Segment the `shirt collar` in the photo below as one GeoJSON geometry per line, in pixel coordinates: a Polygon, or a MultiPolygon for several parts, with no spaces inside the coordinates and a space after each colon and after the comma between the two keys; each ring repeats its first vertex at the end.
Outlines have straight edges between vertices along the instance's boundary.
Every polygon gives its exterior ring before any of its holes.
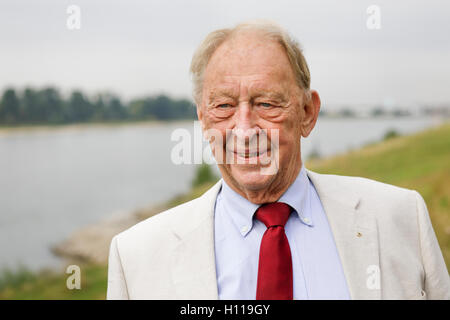
{"type": "Polygon", "coordinates": [[[306,170],[303,165],[296,179],[280,198],[278,201],[286,203],[292,207],[296,211],[293,213],[297,214],[301,221],[303,223],[309,226],[313,226],[313,223],[311,214],[311,210],[310,193],[311,183],[308,178],[306,170]]]}
{"type": "MultiPolygon", "coordinates": [[[[230,216],[233,222],[242,236],[246,236],[253,226],[253,215],[260,206],[252,203],[236,192],[223,181],[221,191],[219,195],[227,214],[230,216]]],[[[295,214],[300,218],[301,222],[309,226],[313,226],[310,204],[310,182],[307,176],[304,166],[303,165],[296,179],[280,198],[278,201],[286,203],[294,209],[295,214]]]]}

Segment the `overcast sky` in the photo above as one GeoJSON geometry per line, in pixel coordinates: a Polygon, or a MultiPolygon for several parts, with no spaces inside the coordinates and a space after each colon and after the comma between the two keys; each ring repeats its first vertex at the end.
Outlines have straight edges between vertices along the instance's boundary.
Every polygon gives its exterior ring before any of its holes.
{"type": "Polygon", "coordinates": [[[450,103],[450,1],[301,1],[189,0],[123,0],[117,1],[97,0],[57,0],[49,1],[27,0],[0,0],[0,88],[54,85],[66,93],[76,88],[91,94],[103,91],[112,91],[127,99],[159,93],[165,93],[175,97],[191,97],[191,86],[188,70],[191,57],[196,47],[207,33],[217,28],[228,27],[245,20],[257,18],[271,19],[282,25],[301,43],[312,74],[312,86],[321,96],[323,105],[336,106],[351,105],[363,109],[375,104],[394,105],[450,103]],[[81,8],[81,30],[69,30],[66,25],[68,6],[74,4],[81,8]],[[379,5],[381,29],[369,30],[366,24],[369,15],[366,11],[370,5],[379,5]]]}

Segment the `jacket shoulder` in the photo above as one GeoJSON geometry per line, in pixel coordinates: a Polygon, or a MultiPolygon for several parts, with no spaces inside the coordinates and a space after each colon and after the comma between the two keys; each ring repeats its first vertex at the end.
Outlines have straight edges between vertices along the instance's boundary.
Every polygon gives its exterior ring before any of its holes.
{"type": "Polygon", "coordinates": [[[371,212],[382,221],[388,221],[401,223],[401,220],[408,216],[413,221],[417,221],[418,203],[424,200],[417,191],[385,183],[371,179],[360,177],[335,175],[329,174],[318,174],[310,171],[310,176],[319,194],[323,197],[332,197],[340,201],[345,201],[349,202],[357,208],[361,210],[366,210],[371,212]]]}
{"type": "Polygon", "coordinates": [[[362,177],[326,174],[311,173],[315,176],[321,176],[321,180],[326,181],[330,188],[338,190],[339,189],[351,193],[353,193],[365,198],[375,198],[379,199],[382,197],[387,200],[391,199],[393,200],[404,197],[411,197],[415,198],[417,191],[410,189],[382,182],[372,179],[362,177]]]}
{"type": "Polygon", "coordinates": [[[221,180],[199,197],[171,208],[146,219],[123,231],[115,236],[119,250],[122,249],[131,249],[134,253],[138,247],[147,250],[154,248],[156,249],[162,245],[169,244],[178,237],[173,230],[182,229],[188,229],[209,216],[208,209],[213,208],[217,194],[221,186],[221,180]]]}

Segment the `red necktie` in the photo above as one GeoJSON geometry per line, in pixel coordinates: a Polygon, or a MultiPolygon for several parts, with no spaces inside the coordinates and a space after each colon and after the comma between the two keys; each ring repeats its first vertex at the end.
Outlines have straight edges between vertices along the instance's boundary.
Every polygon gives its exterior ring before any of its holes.
{"type": "Polygon", "coordinates": [[[277,202],[262,205],[256,212],[256,218],[265,224],[267,228],[262,238],[260,249],[257,286],[256,300],[293,300],[293,284],[292,261],[290,247],[285,233],[284,226],[288,219],[291,212],[291,207],[284,203],[277,202]]]}

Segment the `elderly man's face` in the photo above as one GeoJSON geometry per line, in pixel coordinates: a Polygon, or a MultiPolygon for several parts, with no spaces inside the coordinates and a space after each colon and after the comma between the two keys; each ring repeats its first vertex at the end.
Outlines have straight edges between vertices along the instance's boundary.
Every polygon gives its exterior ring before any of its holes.
{"type": "Polygon", "coordinates": [[[231,187],[256,203],[278,200],[269,198],[286,187],[295,179],[301,167],[300,138],[308,135],[315,123],[320,103],[316,91],[314,93],[316,104],[313,114],[308,109],[303,90],[297,84],[286,53],[278,43],[265,39],[254,33],[238,35],[222,44],[214,53],[205,69],[201,103],[198,107],[198,115],[203,125],[203,129],[215,129],[221,133],[223,143],[211,145],[223,177],[231,187]],[[278,132],[278,146],[268,143],[268,147],[255,154],[256,141],[266,132],[269,141],[275,138],[274,130],[278,132]],[[266,166],[260,161],[269,157],[277,159],[276,170],[271,175],[261,169],[266,166]],[[217,159],[217,148],[222,148],[221,153],[231,155],[226,158],[217,159]],[[230,143],[233,138],[235,143],[230,143]]]}

